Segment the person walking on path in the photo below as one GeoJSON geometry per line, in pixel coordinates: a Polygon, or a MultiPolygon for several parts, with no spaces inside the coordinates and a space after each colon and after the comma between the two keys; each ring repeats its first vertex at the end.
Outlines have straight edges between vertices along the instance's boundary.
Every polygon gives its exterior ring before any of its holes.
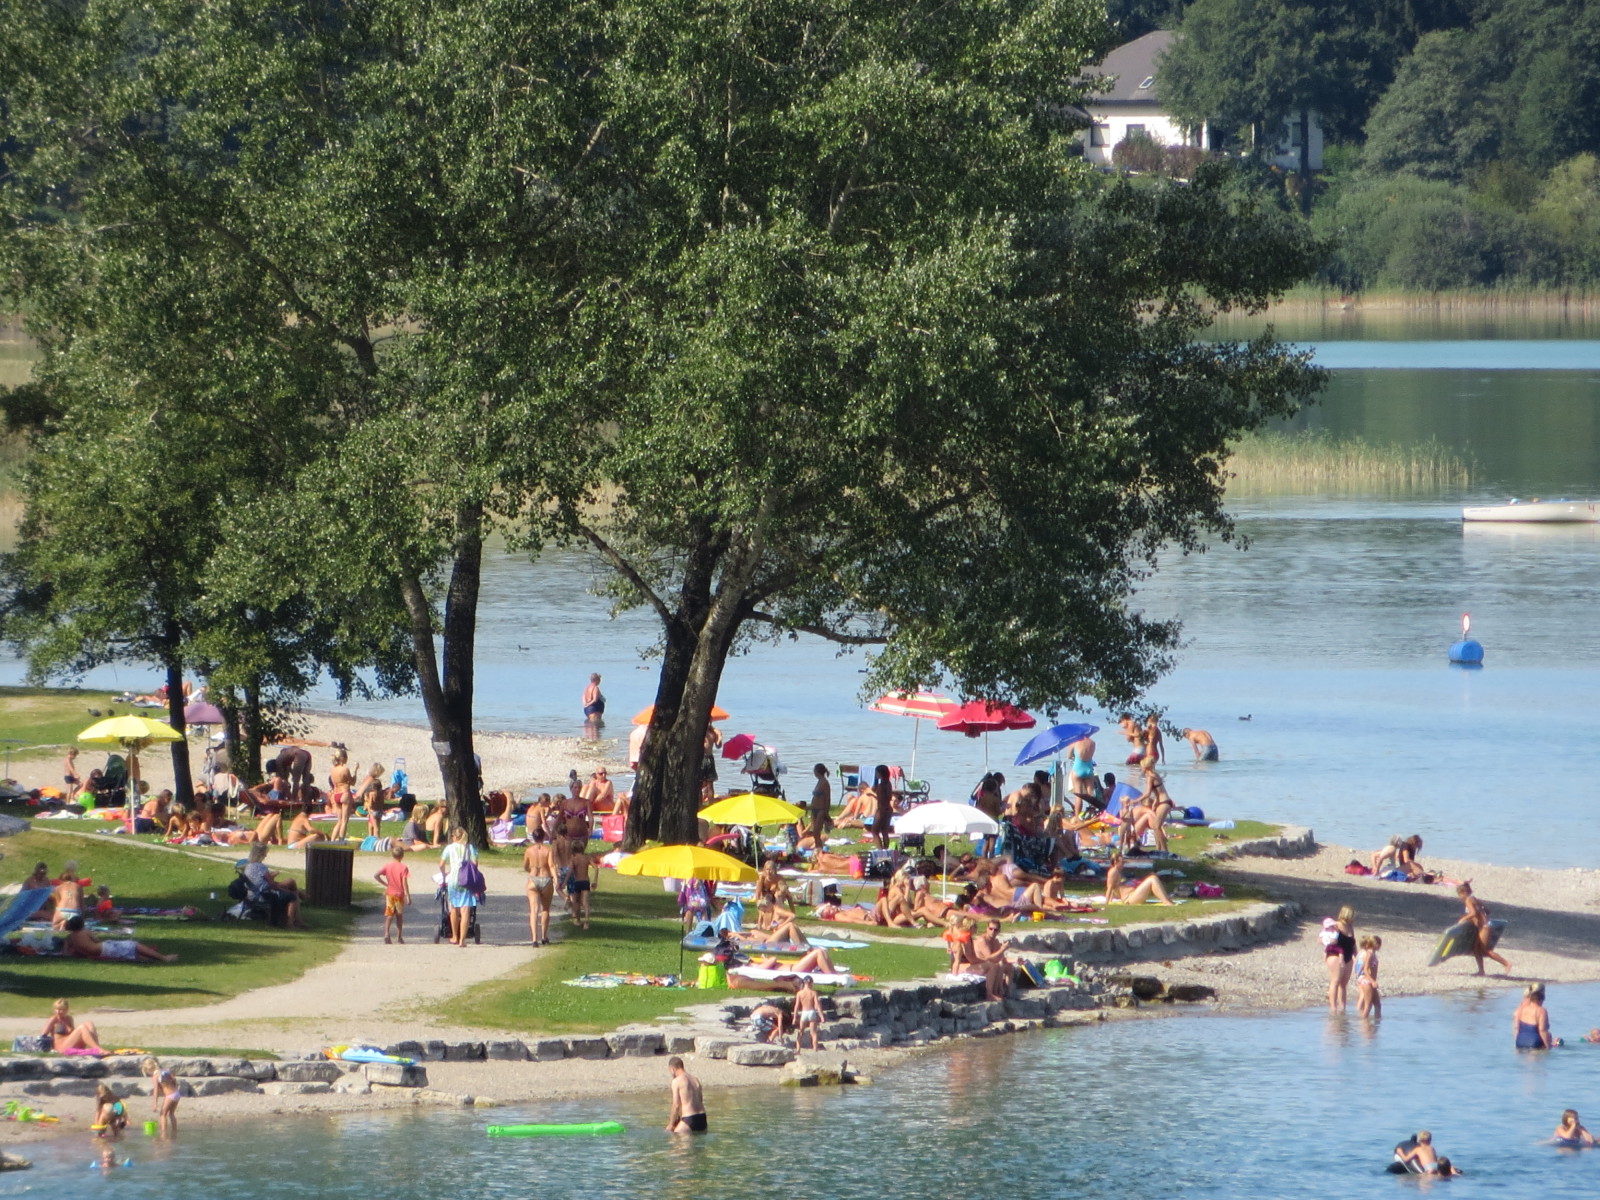
{"type": "Polygon", "coordinates": [[[385,889],[385,944],[391,944],[391,925],[396,940],[404,945],[403,928],[404,908],[410,904],[409,869],[404,865],[405,847],[396,844],[392,850],[392,860],[376,873],[375,878],[385,889]]]}
{"type": "Polygon", "coordinates": [[[550,944],[548,934],[557,866],[543,826],[529,824],[529,835],[533,842],[524,851],[523,868],[528,877],[526,887],[529,909],[530,935],[534,947],[550,944]]]}
{"type": "Polygon", "coordinates": [[[478,858],[476,848],[469,843],[466,829],[458,826],[441,854],[440,871],[444,876],[447,888],[447,901],[450,911],[451,944],[465,947],[472,918],[471,910],[478,905],[478,895],[470,889],[461,885],[462,868],[467,861],[476,864],[478,858]]]}

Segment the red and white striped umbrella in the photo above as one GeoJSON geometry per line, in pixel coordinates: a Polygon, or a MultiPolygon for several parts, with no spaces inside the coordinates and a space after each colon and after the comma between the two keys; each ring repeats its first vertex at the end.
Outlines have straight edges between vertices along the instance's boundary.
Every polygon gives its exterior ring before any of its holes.
{"type": "Polygon", "coordinates": [[[922,720],[939,720],[959,708],[957,702],[950,698],[934,692],[917,691],[913,692],[892,693],[881,697],[868,706],[872,711],[915,718],[919,722],[915,728],[910,772],[907,779],[916,779],[915,761],[917,745],[920,734],[920,724],[922,720]]]}

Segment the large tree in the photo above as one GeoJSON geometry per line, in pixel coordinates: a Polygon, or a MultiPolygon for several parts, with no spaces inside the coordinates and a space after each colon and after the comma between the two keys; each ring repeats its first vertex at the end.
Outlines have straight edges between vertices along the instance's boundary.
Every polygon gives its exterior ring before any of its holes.
{"type": "Polygon", "coordinates": [[[593,313],[597,326],[621,332],[586,410],[586,447],[601,487],[566,498],[559,518],[614,567],[623,600],[649,606],[662,620],[662,669],[626,841],[693,839],[702,738],[727,658],[746,637],[804,635],[879,647],[869,680],[883,686],[946,682],[961,691],[1053,709],[1086,695],[1121,700],[1145,687],[1165,664],[1176,630],[1137,613],[1130,592],[1162,546],[1197,549],[1208,534],[1227,536],[1221,465],[1231,436],[1296,408],[1318,378],[1300,358],[1266,341],[1244,346],[1199,343],[1210,305],[1257,304],[1316,265],[1316,246],[1294,218],[1256,204],[1219,169],[1184,187],[1108,187],[1073,166],[1061,114],[1078,98],[1071,86],[1102,33],[1086,6],[1019,0],[982,7],[921,4],[677,2],[617,7],[608,77],[606,153],[635,185],[649,223],[621,239],[630,267],[593,313]]]}
{"type": "MultiPolygon", "coordinates": [[[[338,630],[355,593],[383,601],[369,612],[396,614],[433,736],[453,817],[484,838],[472,741],[472,672],[481,550],[497,523],[521,514],[559,473],[535,443],[550,422],[545,398],[573,385],[571,373],[546,386],[547,346],[562,337],[564,311],[580,301],[576,228],[604,247],[605,205],[579,208],[585,166],[596,161],[597,117],[584,104],[593,28],[581,10],[554,3],[503,6],[471,0],[406,3],[390,0],[143,4],[130,0],[43,5],[4,0],[0,76],[16,146],[10,189],[12,236],[63,225],[96,262],[159,261],[190,272],[232,269],[249,274],[271,298],[274,322],[233,343],[224,311],[214,311],[213,353],[239,365],[235,378],[246,387],[259,359],[276,362],[298,345],[317,349],[321,373],[301,391],[302,418],[320,428],[320,441],[284,460],[291,477],[228,518],[233,541],[289,540],[301,553],[284,556],[276,597],[297,592],[323,628],[338,630]]],[[[255,564],[235,553],[227,603],[234,614],[254,612],[255,564]]],[[[86,314],[62,311],[51,316],[67,335],[86,314]]],[[[24,289],[50,283],[22,263],[24,289]]]]}

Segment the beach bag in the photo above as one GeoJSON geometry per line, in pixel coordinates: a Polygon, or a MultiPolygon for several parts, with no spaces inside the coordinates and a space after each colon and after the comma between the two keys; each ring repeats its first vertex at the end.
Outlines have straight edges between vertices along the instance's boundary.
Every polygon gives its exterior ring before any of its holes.
{"type": "Polygon", "coordinates": [[[1192,806],[1184,809],[1184,819],[1190,821],[1205,821],[1205,815],[1201,808],[1192,806]]]}
{"type": "Polygon", "coordinates": [[[1017,967],[1017,982],[1019,987],[1030,988],[1039,988],[1045,986],[1045,977],[1038,965],[1030,961],[1022,961],[1017,967]]]}
{"type": "Polygon", "coordinates": [[[481,899],[486,895],[486,881],[475,859],[464,858],[458,869],[455,886],[481,899]]]}
{"type": "Polygon", "coordinates": [[[14,1038],[12,1049],[13,1053],[49,1053],[54,1051],[54,1041],[49,1035],[22,1035],[14,1038]]]}

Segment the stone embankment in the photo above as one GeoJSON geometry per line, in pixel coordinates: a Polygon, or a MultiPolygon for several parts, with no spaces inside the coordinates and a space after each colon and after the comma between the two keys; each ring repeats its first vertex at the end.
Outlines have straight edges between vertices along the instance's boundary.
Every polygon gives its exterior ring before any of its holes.
{"type": "MultiPolygon", "coordinates": [[[[178,1078],[182,1095],[203,1097],[232,1093],[276,1095],[306,1095],[328,1093],[367,1094],[377,1089],[427,1089],[426,1068],[384,1063],[345,1063],[310,1054],[300,1060],[267,1061],[238,1058],[162,1057],[161,1064],[178,1078]]],[[[0,1095],[47,1096],[94,1096],[99,1081],[108,1081],[121,1096],[150,1094],[150,1081],[140,1073],[141,1056],[121,1055],[105,1058],[24,1056],[0,1058],[0,1095]]]]}

